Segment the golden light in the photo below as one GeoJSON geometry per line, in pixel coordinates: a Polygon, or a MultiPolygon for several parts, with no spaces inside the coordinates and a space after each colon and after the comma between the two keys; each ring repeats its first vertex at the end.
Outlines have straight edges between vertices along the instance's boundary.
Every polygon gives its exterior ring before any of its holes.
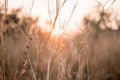
{"type": "MultiPolygon", "coordinates": [[[[73,24],[77,23],[80,24],[80,21],[84,14],[85,15],[90,9],[91,11],[91,7],[93,7],[96,3],[100,2],[103,6],[108,0],[78,0],[77,4],[76,3],[77,0],[66,0],[66,2],[62,9],[61,10],[59,14],[58,20],[61,24],[65,22],[66,22],[67,25],[68,20],[69,22],[70,23],[66,26],[63,27],[67,27],[67,30],[66,28],[65,32],[69,34],[72,32],[73,33],[77,32],[74,30],[78,29],[77,30],[79,29],[73,24]],[[74,12],[73,10],[74,8],[75,6],[75,8],[74,12]],[[71,12],[73,11],[73,13],[71,12]],[[72,13],[72,17],[71,15],[72,13]],[[70,22],[69,20],[70,19],[70,22]]],[[[24,13],[26,11],[28,15],[31,14],[31,16],[35,16],[36,17],[38,16],[40,18],[40,22],[39,20],[38,24],[41,25],[44,30],[49,31],[45,29],[49,29],[49,25],[46,26],[46,21],[49,21],[50,20],[50,16],[52,16],[52,19],[55,13],[54,13],[56,9],[56,0],[38,0],[34,0],[34,5],[33,3],[32,5],[33,0],[8,0],[8,7],[9,9],[16,8],[20,7],[23,8],[24,13]],[[48,1],[50,2],[50,8],[48,8],[48,1]],[[49,15],[49,10],[51,13],[51,15],[49,15]],[[33,5],[33,7],[31,6],[33,5]],[[32,7],[32,11],[31,9],[32,7]]],[[[64,28],[62,28],[63,26],[60,26],[57,21],[57,23],[52,34],[59,35],[63,33],[64,31],[64,28]]],[[[109,0],[111,1],[104,7],[107,9],[109,7],[113,0],[109,0]]],[[[120,1],[118,1],[120,0],[116,1],[116,5],[118,8],[118,3],[120,3],[120,1]]],[[[60,1],[60,5],[62,4],[64,0],[58,0],[60,1]]],[[[115,4],[114,5],[115,7],[115,4]]]]}

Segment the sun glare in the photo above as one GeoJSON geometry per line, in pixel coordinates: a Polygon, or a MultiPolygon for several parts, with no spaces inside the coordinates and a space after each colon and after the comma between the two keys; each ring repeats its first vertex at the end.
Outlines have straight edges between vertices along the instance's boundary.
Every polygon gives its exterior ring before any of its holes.
{"type": "Polygon", "coordinates": [[[61,28],[57,27],[56,26],[52,33],[54,35],[55,35],[59,36],[62,32],[63,30],[61,28]]]}
{"type": "MultiPolygon", "coordinates": [[[[59,18],[60,23],[62,23],[67,22],[65,23],[69,25],[63,27],[66,27],[67,27],[66,32],[70,32],[75,33],[74,29],[79,29],[73,24],[80,24],[80,21],[83,16],[91,10],[91,6],[92,8],[96,3],[100,2],[103,6],[107,1],[108,0],[78,0],[77,4],[76,3],[77,0],[66,0],[66,2],[64,6],[62,8],[59,14],[58,20],[59,18]]],[[[22,8],[24,8],[24,13],[25,11],[29,14],[30,13],[30,9],[32,9],[31,11],[31,15],[37,17],[37,15],[40,19],[41,20],[37,23],[44,28],[44,32],[46,29],[46,31],[50,31],[51,30],[47,30],[49,26],[50,25],[44,26],[46,25],[46,21],[50,20],[50,16],[54,19],[56,17],[54,17],[56,9],[56,4],[55,0],[34,0],[33,8],[32,6],[31,8],[32,2],[32,0],[24,0],[26,1],[22,0],[8,0],[8,5],[9,9],[21,7],[22,8]],[[50,1],[50,7],[48,7],[48,1],[50,1]],[[49,16],[49,10],[51,13],[49,16]]],[[[53,31],[52,34],[57,35],[57,34],[59,35],[63,33],[64,31],[64,29],[60,27],[62,27],[64,26],[57,25],[56,26],[53,31]]],[[[105,6],[106,8],[107,9],[112,2],[112,0],[110,0],[110,2],[105,6]]],[[[61,5],[64,0],[59,0],[62,2],[58,4],[61,5]]]]}

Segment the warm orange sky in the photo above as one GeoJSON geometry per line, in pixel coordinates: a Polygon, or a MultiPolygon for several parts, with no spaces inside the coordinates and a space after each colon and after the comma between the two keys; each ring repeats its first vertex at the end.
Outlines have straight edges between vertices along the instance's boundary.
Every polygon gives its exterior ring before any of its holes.
{"type": "MultiPolygon", "coordinates": [[[[74,31],[73,32],[79,31],[78,27],[75,27],[75,23],[79,23],[81,18],[82,18],[84,14],[88,12],[88,11],[92,9],[89,9],[97,3],[96,1],[100,2],[102,5],[106,4],[104,3],[108,1],[108,0],[78,0],[78,2],[75,10],[73,15],[72,16],[70,23],[67,29],[67,33],[68,32],[74,31]]],[[[48,9],[47,5],[47,1],[53,1],[50,3],[54,4],[55,0],[34,0],[33,9],[32,10],[31,15],[34,16],[38,16],[40,17],[40,21],[39,24],[45,27],[44,28],[44,29],[48,28],[44,26],[46,26],[45,23],[46,20],[49,20],[48,9]]],[[[21,7],[25,10],[23,11],[26,11],[29,16],[31,5],[32,7],[32,2],[33,0],[8,0],[8,9],[16,8],[21,7]]],[[[60,23],[63,23],[68,20],[75,4],[76,0],[67,0],[67,1],[65,5],[61,11],[59,19],[60,19],[60,23]]],[[[120,0],[116,0],[116,1],[113,5],[113,7],[118,8],[120,7],[120,0]]],[[[114,0],[109,0],[109,4],[108,2],[107,6],[105,6],[106,8],[107,9],[112,2],[114,0]]],[[[55,6],[52,5],[50,11],[54,11],[52,12],[54,13],[55,6]]],[[[56,31],[57,33],[59,28],[60,29],[59,25],[58,27],[57,25],[56,31]]],[[[59,0],[62,1],[64,0],[59,0]]],[[[5,0],[1,0],[3,1],[5,0]]]]}

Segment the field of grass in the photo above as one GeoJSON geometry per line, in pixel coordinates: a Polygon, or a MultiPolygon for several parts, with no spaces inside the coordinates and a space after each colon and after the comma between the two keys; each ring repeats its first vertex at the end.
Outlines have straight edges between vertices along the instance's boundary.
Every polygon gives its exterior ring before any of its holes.
{"type": "MultiPolygon", "coordinates": [[[[50,23],[51,31],[47,32],[43,32],[42,30],[37,24],[38,19],[35,19],[30,16],[25,16],[19,17],[17,16],[21,13],[21,9],[12,10],[10,13],[7,13],[7,1],[9,0],[5,0],[5,6],[3,9],[1,6],[0,15],[0,80],[120,80],[120,46],[120,34],[119,23],[120,21],[115,18],[111,18],[112,15],[111,12],[104,12],[104,10],[96,11],[98,12],[95,11],[98,16],[97,18],[92,16],[94,15],[92,14],[86,15],[83,19],[83,26],[77,25],[82,33],[76,33],[76,35],[72,36],[67,36],[63,34],[55,35],[53,37],[52,32],[53,32],[55,27],[56,27],[56,21],[58,20],[60,11],[64,5],[66,1],[67,0],[63,1],[62,5],[55,5],[57,6],[56,13],[54,18],[55,19],[50,19],[50,23]],[[110,26],[114,26],[113,24],[115,21],[118,28],[114,31],[110,26]],[[108,23],[112,25],[108,26],[108,23]]],[[[68,20],[65,25],[62,26],[64,31],[65,30],[69,23],[76,7],[77,3],[77,0],[76,3],[68,20]]],[[[49,13],[50,17],[51,18],[51,13],[49,13]]],[[[56,4],[58,4],[59,0],[58,3],[56,0],[56,4]]]]}

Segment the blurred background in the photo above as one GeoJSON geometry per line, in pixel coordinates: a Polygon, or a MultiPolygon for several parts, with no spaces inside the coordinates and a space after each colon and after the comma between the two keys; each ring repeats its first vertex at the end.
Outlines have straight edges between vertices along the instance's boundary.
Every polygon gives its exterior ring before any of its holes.
{"type": "Polygon", "coordinates": [[[0,0],[0,80],[120,80],[120,40],[120,15],[119,17],[120,11],[120,0],[0,0]]]}
{"type": "MultiPolygon", "coordinates": [[[[72,12],[74,8],[75,3],[76,5],[74,12],[74,13],[71,18],[69,24],[68,23],[69,28],[67,28],[67,33],[72,31],[74,32],[79,31],[75,24],[79,24],[82,22],[80,22],[84,15],[88,13],[94,6],[98,4],[105,7],[106,11],[109,8],[119,9],[120,6],[119,5],[120,1],[119,0],[115,0],[114,4],[111,3],[113,3],[114,0],[87,0],[81,1],[83,0],[80,0],[77,2],[77,5],[75,0],[73,1],[67,0],[65,4],[62,8],[60,12],[59,18],[59,22],[55,25],[57,25],[55,32],[56,34],[58,31],[58,29],[61,29],[60,26],[58,26],[59,23],[62,24],[64,23],[65,24],[68,20],[71,15],[72,12]],[[111,5],[112,4],[112,7],[111,5]]],[[[56,6],[56,1],[52,0],[48,1],[50,0],[25,0],[27,1],[21,0],[10,0],[10,1],[8,0],[8,10],[20,8],[22,8],[22,14],[25,14],[27,16],[29,15],[35,17],[39,17],[38,25],[39,25],[46,31],[47,30],[49,26],[45,24],[47,23],[45,22],[49,22],[50,20],[49,13],[50,11],[52,16],[53,16],[55,12],[56,6]],[[49,6],[48,4],[49,1],[49,6]]],[[[64,1],[65,0],[60,0],[60,6],[64,1]]],[[[4,3],[4,0],[2,0],[1,3],[4,3]]]]}

